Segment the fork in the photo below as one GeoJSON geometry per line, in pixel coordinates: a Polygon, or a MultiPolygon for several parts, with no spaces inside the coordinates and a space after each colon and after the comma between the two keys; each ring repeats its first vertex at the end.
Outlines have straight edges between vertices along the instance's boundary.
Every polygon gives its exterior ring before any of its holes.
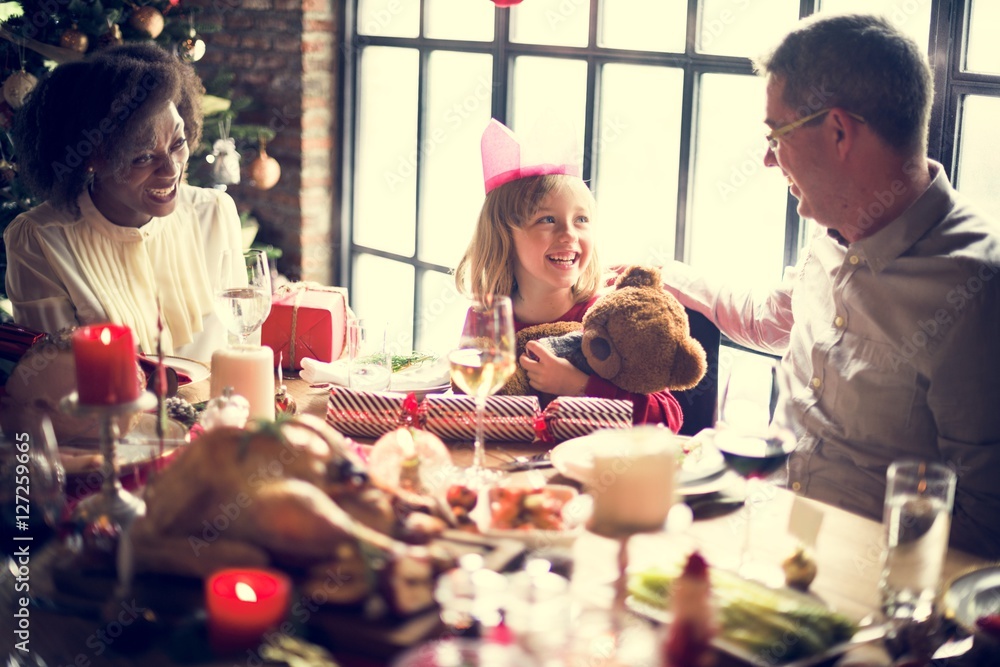
{"type": "Polygon", "coordinates": [[[509,461],[499,466],[503,471],[512,472],[552,467],[552,463],[550,459],[549,450],[530,456],[523,455],[510,457],[509,461]]]}

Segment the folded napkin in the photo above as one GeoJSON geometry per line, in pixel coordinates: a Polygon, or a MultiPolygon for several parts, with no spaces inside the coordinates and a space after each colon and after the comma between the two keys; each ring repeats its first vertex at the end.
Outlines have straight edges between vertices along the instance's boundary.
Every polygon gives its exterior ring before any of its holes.
{"type": "MultiPolygon", "coordinates": [[[[406,368],[392,375],[389,390],[397,392],[417,391],[447,385],[450,381],[450,368],[446,357],[438,357],[406,368]]],[[[301,359],[302,368],[300,372],[300,377],[311,384],[329,383],[347,387],[348,365],[347,359],[341,359],[331,362],[323,362],[306,357],[301,359]]]]}

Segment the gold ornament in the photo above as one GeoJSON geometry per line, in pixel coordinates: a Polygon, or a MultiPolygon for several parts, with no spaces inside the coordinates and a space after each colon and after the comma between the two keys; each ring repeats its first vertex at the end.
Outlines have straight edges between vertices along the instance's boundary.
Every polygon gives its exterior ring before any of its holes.
{"type": "Polygon", "coordinates": [[[135,10],[131,15],[129,19],[129,24],[137,30],[146,34],[151,38],[155,39],[160,35],[164,28],[165,22],[164,16],[156,9],[150,6],[143,6],[135,10]]]}
{"type": "Polygon", "coordinates": [[[65,31],[60,38],[60,45],[64,48],[72,50],[80,53],[84,53],[88,50],[89,38],[85,33],[79,30],[77,25],[73,24],[72,28],[65,31]]]}
{"type": "Polygon", "coordinates": [[[120,26],[115,23],[110,23],[107,32],[100,36],[99,41],[99,46],[102,48],[112,47],[120,45],[123,43],[123,38],[120,26]]]}
{"type": "Polygon", "coordinates": [[[182,58],[188,62],[196,62],[204,56],[206,49],[205,41],[194,35],[180,43],[180,53],[182,58]]]}
{"type": "Polygon", "coordinates": [[[16,110],[20,108],[24,103],[25,99],[34,89],[38,83],[38,79],[33,75],[27,72],[23,70],[15,72],[7,78],[3,85],[3,94],[4,98],[11,107],[16,110]]]}
{"type": "Polygon", "coordinates": [[[16,164],[10,162],[5,158],[0,158],[0,178],[3,182],[8,183],[13,181],[16,175],[16,164]]]}
{"type": "Polygon", "coordinates": [[[277,415],[295,416],[296,412],[296,403],[293,397],[287,391],[286,385],[281,384],[275,395],[275,410],[277,415]]]}
{"type": "Polygon", "coordinates": [[[281,171],[279,163],[273,158],[266,153],[266,143],[262,140],[260,144],[259,155],[249,164],[249,172],[252,186],[260,190],[267,190],[273,187],[279,181],[281,171]]]}

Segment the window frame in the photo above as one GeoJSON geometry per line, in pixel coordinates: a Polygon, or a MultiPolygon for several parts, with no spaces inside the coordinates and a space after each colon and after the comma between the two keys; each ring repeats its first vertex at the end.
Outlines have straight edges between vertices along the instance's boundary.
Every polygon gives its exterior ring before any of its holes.
{"type": "MultiPolygon", "coordinates": [[[[411,265],[414,270],[413,313],[421,313],[420,283],[426,271],[448,273],[454,268],[419,260],[420,208],[422,177],[421,155],[415,170],[416,185],[414,254],[408,257],[353,243],[354,168],[357,151],[357,101],[358,55],[369,46],[408,48],[418,50],[417,146],[423,139],[425,87],[429,55],[435,50],[489,54],[493,59],[493,92],[490,115],[505,123],[510,116],[513,62],[518,55],[581,59],[588,64],[584,142],[583,177],[589,180],[593,174],[593,157],[597,149],[596,114],[600,92],[600,71],[603,64],[614,63],[676,67],[683,71],[680,151],[676,210],[675,259],[684,261],[690,254],[690,229],[696,105],[701,74],[755,75],[749,58],[703,54],[695,51],[700,27],[699,0],[688,0],[685,53],[666,53],[617,49],[597,46],[600,0],[590,0],[587,46],[579,47],[510,43],[510,10],[494,10],[494,37],[491,43],[424,37],[424,0],[420,2],[419,36],[410,38],[357,34],[357,0],[343,0],[343,20],[341,26],[342,135],[339,231],[340,246],[335,273],[351,294],[354,257],[363,253],[411,265]]],[[[932,0],[928,46],[935,82],[928,138],[928,157],[942,163],[947,174],[952,177],[959,160],[962,97],[969,94],[1000,96],[1000,76],[962,71],[971,0],[932,0]]],[[[804,221],[797,215],[797,200],[789,193],[786,198],[784,265],[795,264],[804,234],[804,221]]],[[[799,0],[800,19],[818,11],[822,0],[799,0]]],[[[414,341],[419,334],[414,317],[414,341]]]]}

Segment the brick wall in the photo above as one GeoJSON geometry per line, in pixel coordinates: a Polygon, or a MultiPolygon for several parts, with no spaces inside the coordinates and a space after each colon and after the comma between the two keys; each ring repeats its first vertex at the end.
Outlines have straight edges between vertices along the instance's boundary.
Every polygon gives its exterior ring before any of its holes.
{"type": "Polygon", "coordinates": [[[218,25],[218,31],[204,36],[208,50],[196,67],[206,80],[222,69],[233,74],[234,95],[251,98],[254,104],[240,114],[239,121],[268,126],[276,130],[276,137],[267,146],[267,152],[281,164],[281,180],[269,191],[259,191],[248,184],[247,167],[256,156],[256,150],[242,156],[242,183],[229,189],[241,211],[251,211],[262,225],[257,239],[282,247],[284,254],[277,267],[290,278],[316,281],[325,284],[335,284],[338,236],[333,232],[339,208],[334,195],[339,178],[339,164],[334,151],[339,130],[335,91],[338,52],[334,45],[344,0],[191,0],[203,8],[202,22],[218,25]]]}

